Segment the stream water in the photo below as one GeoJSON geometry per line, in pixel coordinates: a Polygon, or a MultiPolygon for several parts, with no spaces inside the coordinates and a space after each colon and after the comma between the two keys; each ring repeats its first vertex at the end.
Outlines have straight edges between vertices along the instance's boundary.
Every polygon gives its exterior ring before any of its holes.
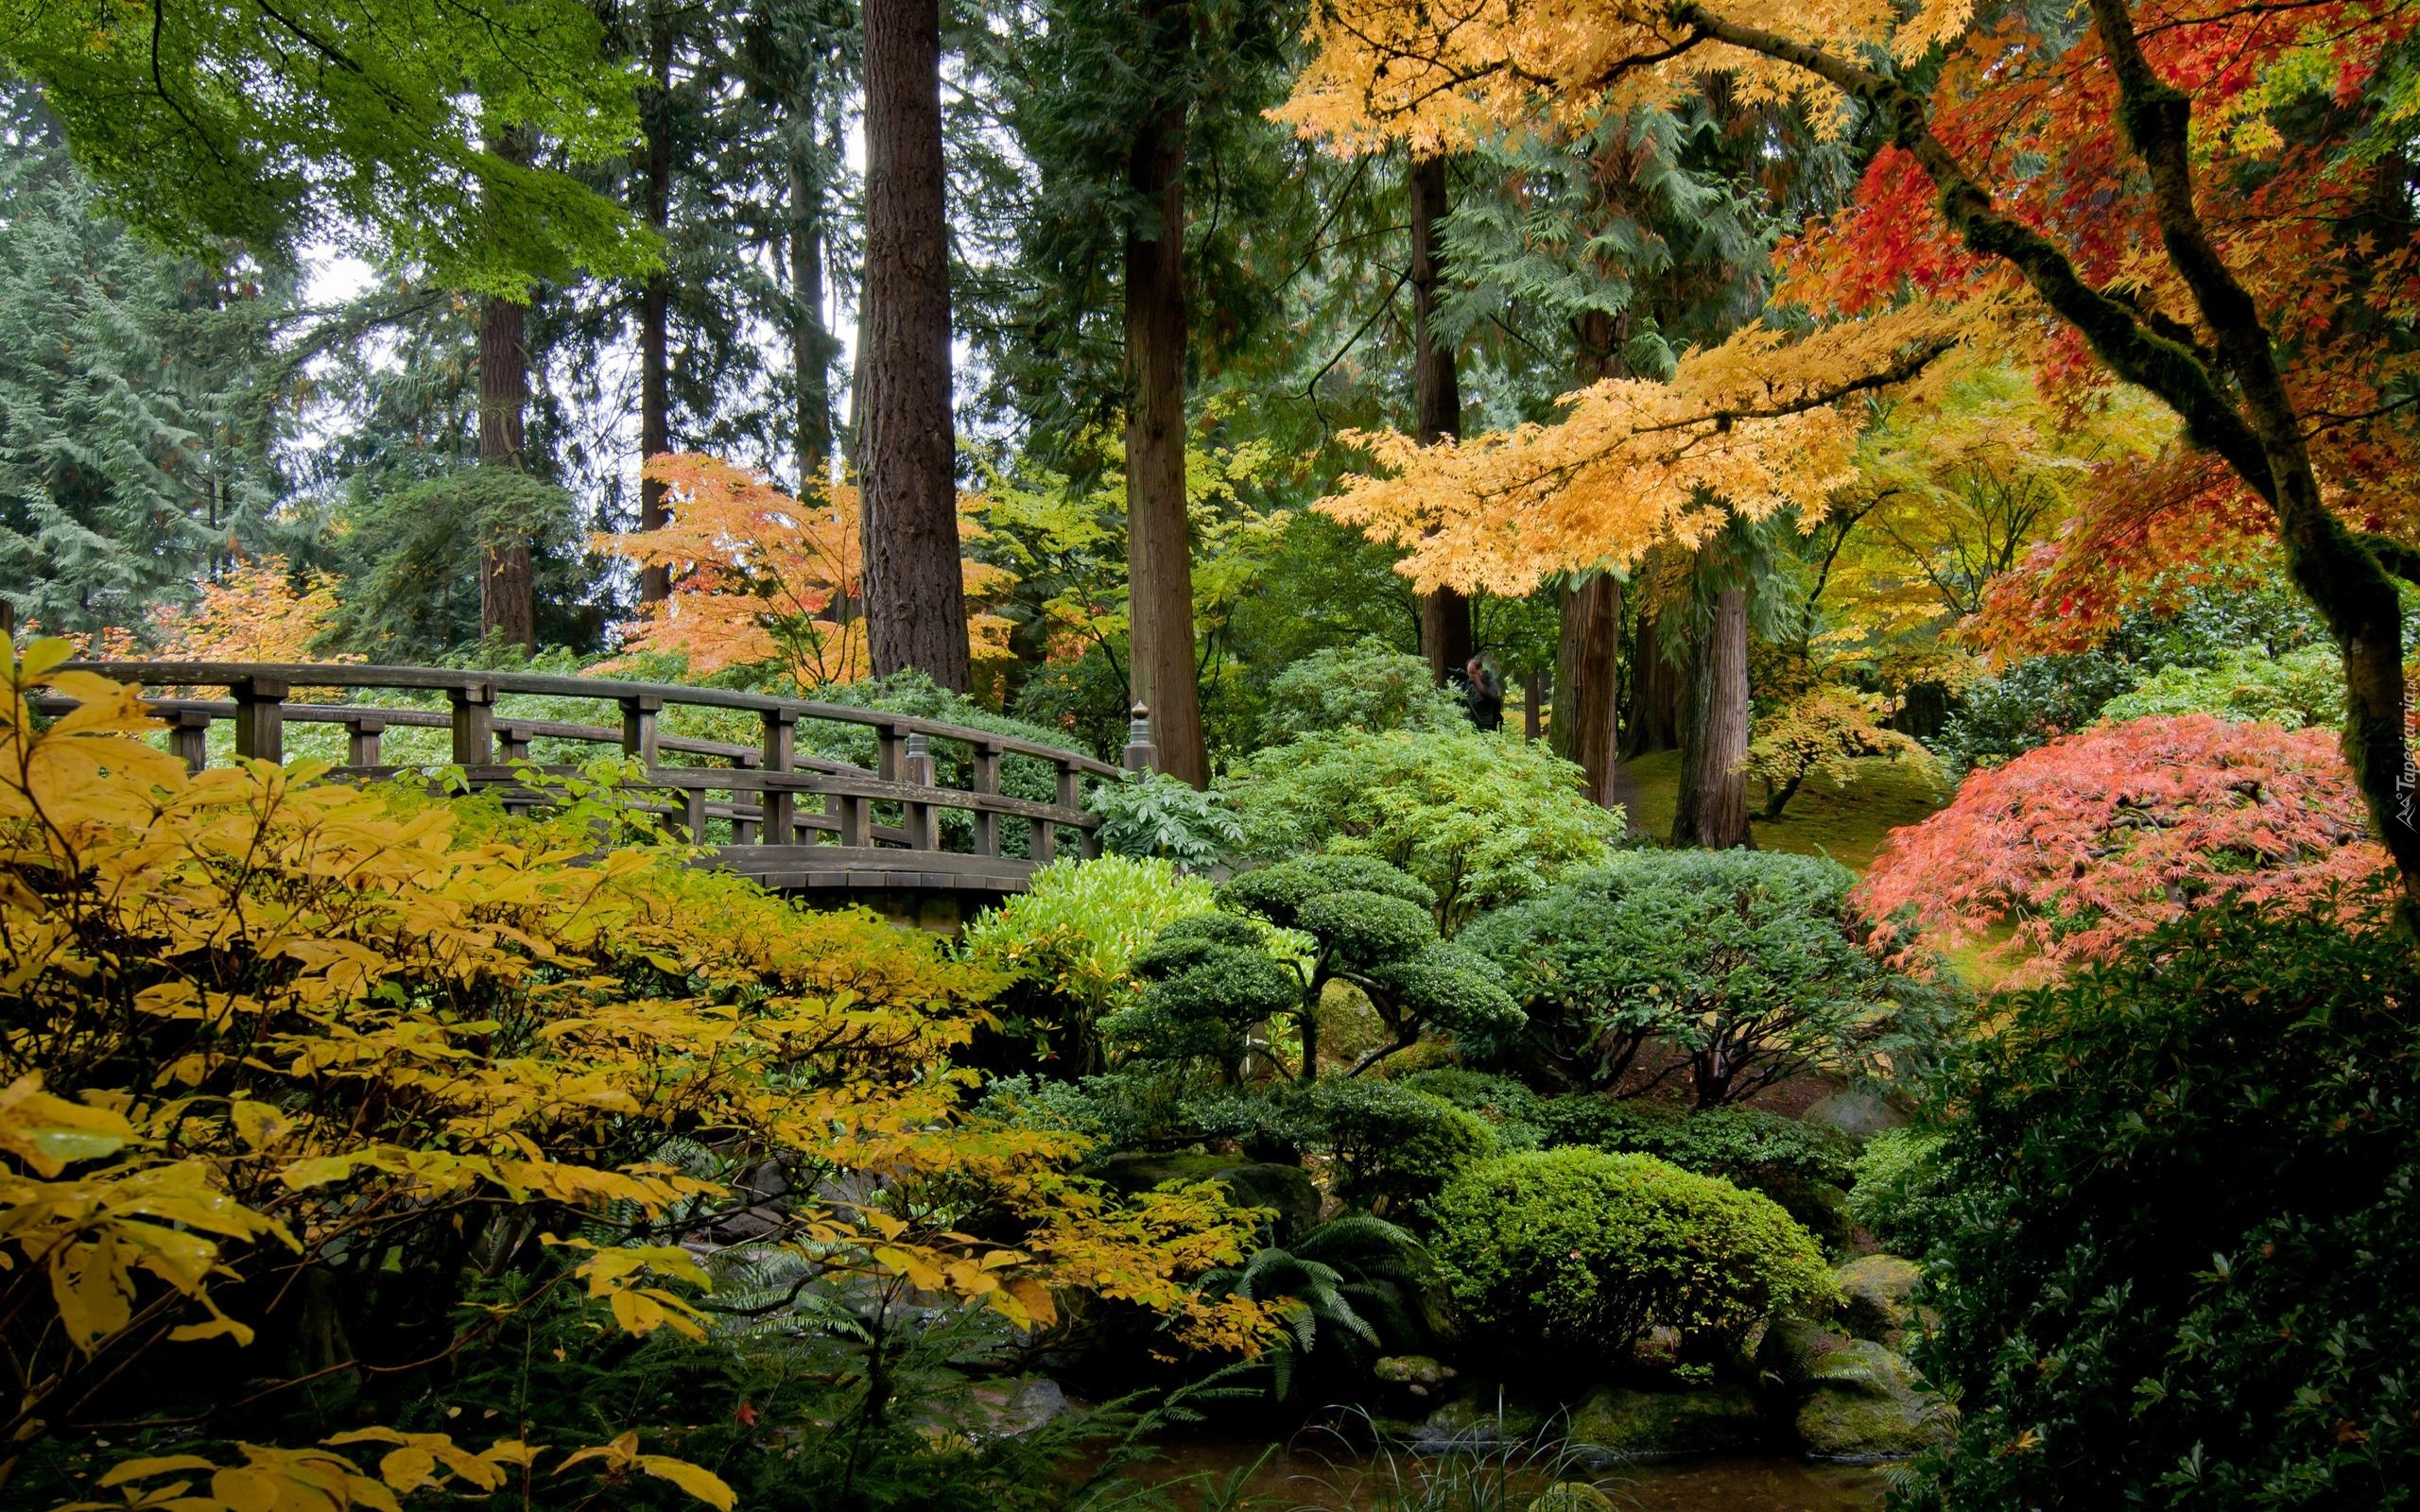
{"type": "Polygon", "coordinates": [[[1628,1512],[1876,1512],[1885,1494],[1885,1470],[1876,1467],[1818,1463],[1789,1455],[1726,1456],[1557,1473],[1541,1464],[1512,1465],[1420,1459],[1404,1452],[1373,1455],[1349,1452],[1337,1443],[1270,1446],[1211,1437],[1167,1441],[1149,1477],[1191,1481],[1197,1503],[1221,1501],[1209,1488],[1243,1493],[1242,1504],[1273,1512],[1522,1512],[1530,1498],[1555,1479],[1590,1481],[1628,1512]]]}

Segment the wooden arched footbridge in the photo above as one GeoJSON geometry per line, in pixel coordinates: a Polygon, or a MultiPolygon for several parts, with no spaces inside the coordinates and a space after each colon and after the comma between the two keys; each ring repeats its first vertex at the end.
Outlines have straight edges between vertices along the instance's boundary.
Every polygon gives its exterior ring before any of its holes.
{"type": "MultiPolygon", "coordinates": [[[[353,664],[80,662],[73,667],[145,687],[148,705],[168,723],[171,747],[197,772],[218,755],[283,760],[292,753],[327,754],[340,777],[388,777],[433,765],[458,766],[473,789],[500,789],[508,805],[537,800],[523,773],[577,771],[575,756],[614,747],[645,769],[631,785],[714,864],[782,888],[869,902],[928,924],[952,924],[977,904],[1023,889],[1034,869],[1062,853],[1098,854],[1099,818],[1082,804],[1086,778],[1120,776],[1118,768],[1071,750],[961,726],[862,708],[707,688],[527,673],[353,664]],[[676,709],[709,712],[674,722],[759,734],[748,743],[669,731],[665,716],[676,709]],[[591,708],[613,722],[591,724],[559,716],[591,708]],[[819,753],[850,747],[870,763],[819,753]],[[525,714],[536,703],[553,718],[525,714]],[[1049,797],[1012,795],[1016,785],[1049,797]]],[[[1140,718],[1129,765],[1149,762],[1148,727],[1140,718]]]]}

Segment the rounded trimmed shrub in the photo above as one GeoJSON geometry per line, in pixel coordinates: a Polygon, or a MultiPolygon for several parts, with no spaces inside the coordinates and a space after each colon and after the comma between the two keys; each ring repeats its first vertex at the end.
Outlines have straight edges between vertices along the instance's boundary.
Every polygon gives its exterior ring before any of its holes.
{"type": "Polygon", "coordinates": [[[1431,1196],[1455,1174],[1496,1151],[1495,1134],[1483,1119],[1442,1099],[1385,1082],[1339,1077],[1312,1083],[1294,1096],[1288,1107],[1308,1132],[1308,1146],[1334,1156],[1340,1168],[1337,1194],[1348,1200],[1371,1205],[1383,1198],[1396,1208],[1431,1196]]]}
{"type": "Polygon", "coordinates": [[[1771,1199],[1649,1157],[1568,1148],[1501,1156],[1465,1170],[1429,1206],[1437,1234],[1430,1249],[1448,1295],[1467,1323],[1516,1343],[1611,1353],[1625,1349],[1650,1326],[1668,1325],[1690,1336],[1736,1339],[1768,1316],[1820,1314],[1838,1297],[1828,1268],[1814,1240],[1771,1199]]]}

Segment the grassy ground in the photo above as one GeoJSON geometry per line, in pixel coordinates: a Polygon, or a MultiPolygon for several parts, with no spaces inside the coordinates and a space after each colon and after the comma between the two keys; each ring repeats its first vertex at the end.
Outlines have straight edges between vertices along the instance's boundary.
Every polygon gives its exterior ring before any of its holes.
{"type": "MultiPolygon", "coordinates": [[[[1858,763],[1856,780],[1843,788],[1819,774],[1808,779],[1778,821],[1754,823],[1753,833],[1759,848],[1801,853],[1828,855],[1861,874],[1871,864],[1890,831],[1920,821],[1948,801],[1949,793],[1910,763],[1872,757],[1858,763]]],[[[1678,778],[1678,752],[1665,751],[1644,757],[1625,766],[1638,798],[1634,827],[1658,840],[1670,833],[1678,778]]],[[[1760,786],[1751,781],[1751,805],[1762,802],[1760,786]]]]}

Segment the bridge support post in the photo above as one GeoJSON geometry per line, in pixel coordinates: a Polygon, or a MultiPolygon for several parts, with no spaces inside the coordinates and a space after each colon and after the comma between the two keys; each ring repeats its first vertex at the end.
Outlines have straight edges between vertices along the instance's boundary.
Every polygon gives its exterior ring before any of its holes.
{"type": "MultiPolygon", "coordinates": [[[[788,709],[772,709],[763,713],[763,766],[768,773],[788,773],[794,766],[797,713],[788,709]]],[[[786,791],[776,791],[769,786],[763,798],[763,843],[786,847],[794,843],[795,795],[786,791]]]]}
{"type": "Polygon", "coordinates": [[[452,759],[455,764],[465,767],[489,765],[493,764],[493,713],[494,694],[492,685],[475,681],[466,686],[447,690],[452,708],[452,759]]]}
{"type": "Polygon", "coordinates": [[[282,679],[249,678],[229,684],[236,709],[233,722],[235,749],[238,756],[282,764],[283,703],[290,689],[282,679]]]}
{"type": "Polygon", "coordinates": [[[187,711],[177,713],[170,734],[171,753],[184,762],[190,774],[198,774],[204,769],[207,760],[207,732],[212,717],[207,712],[187,711]]]}

